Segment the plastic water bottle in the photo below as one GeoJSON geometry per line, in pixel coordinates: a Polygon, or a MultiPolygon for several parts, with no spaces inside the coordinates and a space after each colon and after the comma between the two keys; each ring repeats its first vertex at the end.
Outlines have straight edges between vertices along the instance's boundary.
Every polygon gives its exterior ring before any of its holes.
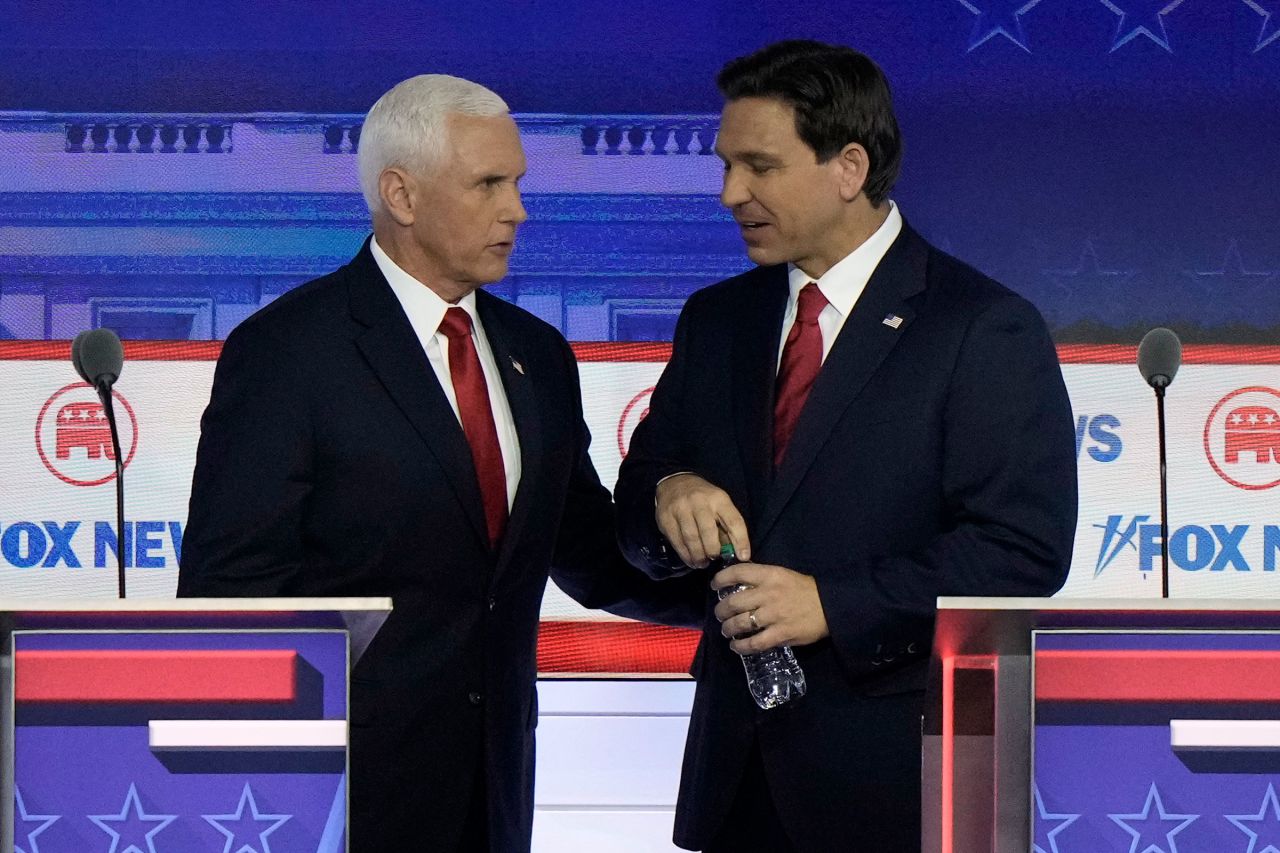
{"type": "MultiPolygon", "coordinates": [[[[773,648],[756,654],[743,655],[742,659],[750,693],[759,707],[768,710],[805,695],[806,685],[804,674],[789,646],[773,648]]],[[[721,548],[720,558],[724,568],[739,562],[732,544],[724,543],[721,548]]],[[[744,584],[723,588],[718,591],[720,601],[750,587],[744,584]]]]}

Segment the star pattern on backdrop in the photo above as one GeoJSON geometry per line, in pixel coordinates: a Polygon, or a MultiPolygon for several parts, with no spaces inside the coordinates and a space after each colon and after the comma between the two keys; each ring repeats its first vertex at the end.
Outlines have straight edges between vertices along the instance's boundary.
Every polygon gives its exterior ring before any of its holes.
{"type": "Polygon", "coordinates": [[[14,817],[15,821],[14,833],[15,853],[40,853],[37,837],[62,816],[31,814],[28,810],[20,789],[15,787],[16,804],[14,817]],[[39,824],[34,828],[30,828],[30,824],[39,824]]]}
{"type": "Polygon", "coordinates": [[[1109,818],[1129,834],[1132,840],[1128,853],[1178,853],[1175,836],[1200,817],[1200,815],[1171,813],[1166,810],[1159,794],[1156,784],[1152,782],[1141,811],[1134,813],[1108,814],[1109,818]],[[1168,824],[1176,824],[1171,829],[1168,824]]]}
{"type": "Polygon", "coordinates": [[[1122,6],[1111,0],[1099,0],[1102,4],[1119,17],[1114,43],[1111,48],[1111,53],[1141,36],[1149,39],[1172,54],[1164,19],[1182,4],[1185,0],[1117,0],[1122,6]]]}
{"type": "Polygon", "coordinates": [[[1280,853],[1280,805],[1273,785],[1269,784],[1258,813],[1250,815],[1223,815],[1226,819],[1248,836],[1248,847],[1240,853],[1280,853]]]}
{"type": "Polygon", "coordinates": [[[143,810],[135,784],[131,783],[120,813],[113,815],[88,815],[88,819],[112,837],[112,843],[107,853],[160,853],[155,846],[154,837],[175,819],[177,815],[148,814],[143,810]],[[120,824],[120,829],[113,828],[113,824],[120,824]]]}
{"type": "Polygon", "coordinates": [[[1058,848],[1057,836],[1080,817],[1080,814],[1063,814],[1049,813],[1046,808],[1038,784],[1034,788],[1034,800],[1037,812],[1034,821],[1034,836],[1033,847],[1034,853],[1067,853],[1058,848]],[[1045,824],[1057,823],[1050,827],[1045,824]]]}
{"type": "Polygon", "coordinates": [[[1215,270],[1184,270],[1184,274],[1195,288],[1190,297],[1204,307],[1206,316],[1239,314],[1243,310],[1244,316],[1251,316],[1276,300],[1275,283],[1276,271],[1246,269],[1237,241],[1232,240],[1227,247],[1221,266],[1215,270]]]}
{"type": "Polygon", "coordinates": [[[1257,53],[1280,39],[1280,3],[1275,0],[1241,0],[1247,7],[1260,16],[1261,20],[1261,27],[1256,45],[1252,51],[1257,53]]]}
{"type": "Polygon", "coordinates": [[[971,52],[994,38],[1002,37],[1026,52],[1031,53],[1021,18],[1044,0],[977,0],[973,3],[968,0],[956,0],[976,17],[967,52],[971,52]]]}
{"type": "Polygon", "coordinates": [[[205,820],[223,834],[226,840],[222,853],[271,853],[268,837],[293,816],[278,814],[265,814],[260,811],[249,785],[246,783],[240,797],[236,812],[232,814],[214,815],[201,815],[205,820]],[[260,824],[271,824],[264,830],[260,824]],[[250,815],[245,814],[247,805],[250,815]],[[247,839],[253,839],[251,844],[247,839]]]}
{"type": "Polygon", "coordinates": [[[1136,270],[1103,268],[1096,249],[1091,239],[1085,241],[1076,267],[1072,269],[1043,270],[1043,274],[1055,282],[1061,298],[1071,309],[1068,314],[1079,317],[1089,317],[1105,322],[1112,321],[1116,312],[1115,306],[1131,301],[1136,292],[1131,283],[1137,274],[1136,270]]]}

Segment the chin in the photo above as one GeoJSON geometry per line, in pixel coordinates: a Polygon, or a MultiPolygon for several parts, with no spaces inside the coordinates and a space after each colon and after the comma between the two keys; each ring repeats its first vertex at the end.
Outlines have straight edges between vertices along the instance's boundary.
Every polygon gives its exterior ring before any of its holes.
{"type": "Polygon", "coordinates": [[[752,246],[748,245],[746,250],[748,258],[754,263],[760,266],[768,266],[777,264],[782,262],[779,253],[763,246],[752,246]]]}

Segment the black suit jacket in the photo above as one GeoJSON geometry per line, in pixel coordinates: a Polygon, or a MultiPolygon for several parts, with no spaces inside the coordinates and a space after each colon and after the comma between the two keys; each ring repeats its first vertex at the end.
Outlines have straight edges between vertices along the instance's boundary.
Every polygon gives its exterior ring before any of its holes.
{"type": "Polygon", "coordinates": [[[617,488],[624,552],[656,577],[666,574],[654,518],[655,483],[672,472],[693,471],[727,491],[746,519],[755,559],[815,576],[831,637],[795,651],[807,677],[808,695],[779,709],[759,712],[748,695],[741,663],[719,632],[712,595],[704,592],[704,635],[694,669],[698,684],[685,758],[676,826],[676,842],[695,849],[713,837],[732,801],[753,739],[761,749],[768,785],[788,831],[802,850],[915,850],[919,846],[920,694],[930,649],[937,596],[1049,595],[1062,585],[1069,565],[1077,511],[1072,415],[1055,351],[1040,316],[1028,302],[930,246],[904,224],[835,341],[808,398],[780,469],[772,471],[772,410],[778,346],[788,290],[785,267],[759,268],[696,293],[678,321],[673,356],[653,394],[649,414],[634,433],[617,488]],[[901,317],[898,329],[883,321],[901,317]]]}
{"type": "Polygon", "coordinates": [[[563,589],[584,605],[675,624],[699,624],[688,590],[654,583],[624,562],[616,547],[612,501],[592,469],[573,353],[557,331],[526,312],[482,291],[476,294],[476,307],[497,361],[520,441],[522,472],[506,532],[495,552],[488,542],[478,483],[464,434],[398,301],[366,246],[348,266],[285,295],[238,326],[226,340],[202,426],[178,585],[181,596],[392,596],[395,609],[354,670],[351,697],[351,837],[354,851],[455,849],[478,770],[486,773],[492,850],[513,851],[529,847],[536,720],[535,651],[540,606],[549,570],[563,589]]]}

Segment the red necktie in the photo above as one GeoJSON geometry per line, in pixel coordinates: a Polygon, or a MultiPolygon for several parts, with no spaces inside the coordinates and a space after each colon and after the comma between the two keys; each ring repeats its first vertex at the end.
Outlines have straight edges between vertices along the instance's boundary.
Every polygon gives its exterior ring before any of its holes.
{"type": "Polygon", "coordinates": [[[470,315],[459,306],[448,308],[438,330],[449,339],[448,362],[463,430],[469,444],[480,488],[490,542],[495,546],[501,536],[508,516],[506,474],[485,378],[471,332],[472,324],[470,315]]]}
{"type": "Polygon", "coordinates": [[[777,376],[774,416],[774,465],[780,466],[806,399],[822,365],[822,336],[818,321],[819,315],[829,302],[815,283],[811,282],[803,287],[798,296],[796,316],[785,343],[777,376]]]}

